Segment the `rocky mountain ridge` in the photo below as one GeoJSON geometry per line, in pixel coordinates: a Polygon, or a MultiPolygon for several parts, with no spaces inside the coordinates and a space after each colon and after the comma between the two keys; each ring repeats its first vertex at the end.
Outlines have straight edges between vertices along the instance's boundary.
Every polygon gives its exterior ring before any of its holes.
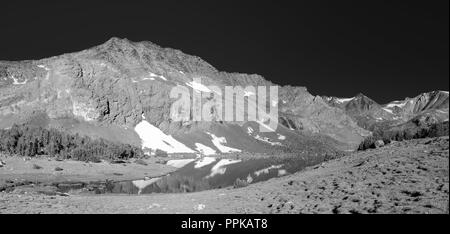
{"type": "Polygon", "coordinates": [[[448,120],[449,101],[448,103],[449,91],[433,91],[431,92],[423,93],[413,98],[407,98],[402,101],[393,101],[385,105],[381,105],[361,93],[352,98],[323,97],[330,106],[337,107],[343,110],[357,122],[362,128],[372,131],[376,128],[381,128],[403,124],[414,119],[420,119],[421,116],[431,116],[437,120],[434,122],[443,122],[448,120]]]}
{"type": "MultiPolygon", "coordinates": [[[[223,153],[247,151],[252,152],[265,152],[273,150],[293,150],[300,152],[328,153],[340,150],[354,150],[362,139],[371,133],[356,122],[344,107],[330,105],[328,99],[310,94],[305,87],[279,86],[279,99],[277,103],[279,114],[279,126],[275,132],[265,133],[257,131],[259,124],[255,122],[238,121],[232,122],[215,121],[211,122],[201,122],[190,120],[180,122],[172,121],[170,113],[171,107],[176,100],[170,98],[170,92],[173,87],[179,86],[189,88],[191,94],[197,93],[208,94],[214,93],[207,87],[213,85],[222,88],[226,86],[271,86],[275,84],[258,75],[221,72],[199,57],[185,54],[178,50],[163,48],[150,42],[132,42],[126,39],[112,38],[104,44],[82,51],[34,61],[10,62],[0,61],[0,128],[9,128],[15,123],[30,123],[42,126],[55,128],[66,131],[141,146],[151,151],[161,149],[173,153],[223,153]],[[201,84],[195,84],[195,78],[201,78],[201,84]]],[[[355,103],[356,110],[371,111],[372,102],[355,103]]],[[[224,98],[219,95],[210,96],[204,95],[201,100],[203,104],[213,99],[224,98]]],[[[220,106],[212,104],[210,114],[214,115],[220,106]]],[[[190,115],[195,110],[189,109],[190,115]]],[[[439,104],[445,106],[445,101],[439,104]]]]}

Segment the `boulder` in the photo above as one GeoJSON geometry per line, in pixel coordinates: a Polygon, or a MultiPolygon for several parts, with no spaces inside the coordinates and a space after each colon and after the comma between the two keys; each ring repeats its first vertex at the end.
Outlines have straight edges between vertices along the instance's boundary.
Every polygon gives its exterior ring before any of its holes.
{"type": "Polygon", "coordinates": [[[125,164],[128,162],[124,160],[113,160],[112,162],[111,160],[111,164],[125,164]]]}
{"type": "Polygon", "coordinates": [[[59,167],[57,167],[56,166],[55,171],[63,171],[63,169],[59,167]]]}
{"type": "Polygon", "coordinates": [[[139,159],[135,161],[135,163],[140,165],[147,166],[148,166],[148,163],[141,159],[139,159]]]}
{"type": "Polygon", "coordinates": [[[374,144],[376,148],[380,148],[384,146],[385,146],[385,144],[383,140],[379,140],[374,143],[374,144]]]}

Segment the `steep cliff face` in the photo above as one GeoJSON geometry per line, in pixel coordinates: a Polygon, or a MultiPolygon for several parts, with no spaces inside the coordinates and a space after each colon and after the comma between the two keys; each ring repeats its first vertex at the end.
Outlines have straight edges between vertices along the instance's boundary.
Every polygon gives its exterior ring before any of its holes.
{"type": "MultiPolygon", "coordinates": [[[[154,140],[160,141],[161,149],[169,145],[176,152],[178,142],[190,150],[184,151],[199,152],[201,148],[208,148],[221,153],[220,144],[248,151],[264,150],[276,145],[286,147],[302,139],[309,144],[315,144],[331,150],[336,146],[347,149],[355,147],[367,132],[356,125],[354,121],[341,109],[327,105],[321,97],[314,97],[303,87],[280,87],[278,104],[280,112],[280,127],[273,134],[255,133],[256,125],[251,132],[245,122],[198,122],[190,120],[179,122],[173,121],[170,114],[171,106],[176,100],[169,97],[173,87],[187,87],[191,93],[214,93],[206,87],[212,85],[222,88],[226,86],[269,86],[273,84],[258,75],[253,75],[219,72],[212,66],[198,57],[187,55],[178,50],[163,48],[149,42],[134,43],[125,39],[113,38],[102,45],[78,52],[36,61],[10,62],[0,62],[0,128],[8,128],[14,123],[33,122],[37,124],[60,128],[66,130],[119,141],[141,145],[152,140],[143,138],[143,134],[151,132],[148,137],[159,136],[173,137],[176,142],[171,144],[163,137],[154,140]],[[195,84],[194,78],[201,78],[201,84],[195,84]]],[[[208,102],[212,98],[204,95],[201,102],[208,102]]],[[[210,110],[216,110],[219,106],[212,105],[210,110]]],[[[159,147],[151,142],[152,147],[159,147]]],[[[221,98],[218,94],[215,98],[221,98]]]]}
{"type": "Polygon", "coordinates": [[[280,123],[287,122],[294,123],[294,129],[318,133],[330,136],[339,141],[354,144],[360,141],[361,136],[368,136],[369,132],[359,127],[343,110],[334,107],[330,107],[322,97],[314,96],[307,92],[306,88],[292,87],[284,87],[280,93],[280,97],[281,101],[280,106],[280,110],[281,116],[285,116],[288,120],[284,121],[280,123]]]}
{"type": "Polygon", "coordinates": [[[425,93],[421,94],[414,98],[407,98],[402,101],[395,101],[388,104],[384,106],[384,110],[394,114],[400,118],[404,120],[409,120],[414,117],[424,112],[437,111],[443,114],[446,113],[448,119],[449,99],[449,91],[432,91],[434,92],[425,93]]]}

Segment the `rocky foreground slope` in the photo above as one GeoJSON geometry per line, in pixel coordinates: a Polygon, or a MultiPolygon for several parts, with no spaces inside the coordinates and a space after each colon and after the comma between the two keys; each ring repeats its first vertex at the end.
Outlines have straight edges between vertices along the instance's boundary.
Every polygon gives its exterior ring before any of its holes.
{"type": "Polygon", "coordinates": [[[323,164],[289,176],[277,178],[238,189],[224,189],[185,194],[157,194],[137,196],[71,196],[67,197],[38,195],[19,191],[8,193],[0,193],[0,213],[331,213],[445,213],[449,214],[449,137],[424,139],[393,143],[383,148],[361,152],[327,162],[323,164]]]}

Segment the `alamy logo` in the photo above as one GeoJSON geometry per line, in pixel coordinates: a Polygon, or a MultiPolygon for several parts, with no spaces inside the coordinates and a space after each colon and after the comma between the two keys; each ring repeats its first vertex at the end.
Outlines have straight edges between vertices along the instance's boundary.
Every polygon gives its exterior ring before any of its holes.
{"type": "Polygon", "coordinates": [[[173,88],[170,93],[170,98],[177,99],[171,106],[171,120],[177,122],[183,122],[192,121],[199,122],[203,121],[208,122],[214,121],[219,122],[234,122],[253,121],[259,123],[260,127],[260,132],[275,132],[278,126],[278,86],[249,86],[245,87],[237,86],[225,86],[223,91],[219,86],[203,86],[201,78],[195,78],[193,81],[187,84],[192,90],[185,86],[180,85],[173,88]]]}

